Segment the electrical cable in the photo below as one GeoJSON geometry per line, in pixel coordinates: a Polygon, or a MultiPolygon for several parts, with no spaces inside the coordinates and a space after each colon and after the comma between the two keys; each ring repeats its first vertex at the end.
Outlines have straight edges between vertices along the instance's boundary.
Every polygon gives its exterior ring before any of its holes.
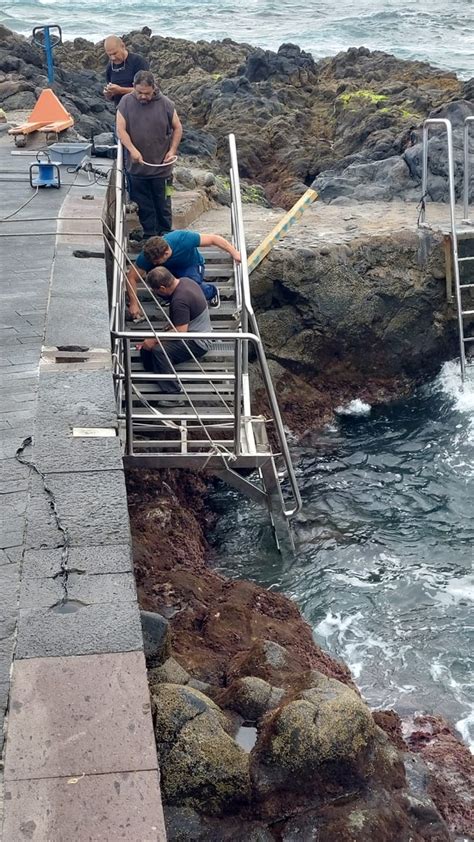
{"type": "Polygon", "coordinates": [[[5,222],[14,216],[25,207],[37,196],[39,187],[37,186],[34,194],[31,196],[21,205],[14,211],[5,217],[0,218],[0,222],[5,222]]]}

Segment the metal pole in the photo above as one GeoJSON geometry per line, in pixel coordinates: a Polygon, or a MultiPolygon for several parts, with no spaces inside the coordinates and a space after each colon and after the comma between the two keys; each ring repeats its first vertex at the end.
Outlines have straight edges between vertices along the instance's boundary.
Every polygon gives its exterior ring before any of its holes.
{"type": "Polygon", "coordinates": [[[44,28],[44,48],[46,53],[48,80],[49,85],[54,83],[54,67],[52,51],[52,47],[50,37],[50,28],[46,25],[44,28]]]}
{"type": "Polygon", "coordinates": [[[242,356],[241,343],[236,341],[234,348],[234,374],[235,378],[234,385],[234,451],[236,456],[241,455],[241,411],[242,397],[241,393],[242,385],[242,356]]]}
{"type": "Polygon", "coordinates": [[[131,369],[130,346],[130,342],[128,339],[123,339],[124,347],[125,397],[126,417],[126,455],[133,455],[133,421],[132,417],[133,409],[133,398],[131,380],[131,369]]]}
{"type": "Polygon", "coordinates": [[[466,224],[471,224],[469,218],[469,187],[470,175],[469,152],[469,133],[470,123],[474,122],[474,116],[469,116],[465,118],[464,125],[464,171],[463,194],[463,222],[466,224]]]}
{"type": "Polygon", "coordinates": [[[428,127],[425,121],[423,128],[423,141],[422,164],[422,194],[420,218],[420,222],[424,223],[426,214],[425,202],[427,190],[428,164],[428,127]]]}

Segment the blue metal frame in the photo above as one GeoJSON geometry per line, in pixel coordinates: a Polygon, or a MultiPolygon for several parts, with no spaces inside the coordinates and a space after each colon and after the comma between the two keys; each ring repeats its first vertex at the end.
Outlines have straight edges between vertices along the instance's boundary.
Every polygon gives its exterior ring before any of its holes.
{"type": "Polygon", "coordinates": [[[54,82],[54,73],[53,48],[62,42],[62,31],[60,25],[46,25],[33,28],[33,42],[38,46],[45,50],[48,76],[48,83],[51,84],[54,82]],[[39,33],[43,33],[43,39],[39,38],[39,33]]]}

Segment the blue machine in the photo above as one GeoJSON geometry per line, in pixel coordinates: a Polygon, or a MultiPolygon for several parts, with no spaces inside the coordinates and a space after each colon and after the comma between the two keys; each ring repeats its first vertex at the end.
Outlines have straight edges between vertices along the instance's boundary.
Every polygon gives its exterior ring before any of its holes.
{"type": "Polygon", "coordinates": [[[37,26],[33,30],[33,43],[45,50],[48,76],[48,83],[51,85],[54,81],[53,48],[62,43],[62,31],[60,26],[56,25],[37,26]]]}
{"type": "Polygon", "coordinates": [[[29,171],[30,184],[32,188],[47,187],[60,188],[61,184],[60,179],[60,171],[58,165],[51,163],[49,152],[43,152],[39,151],[36,156],[37,163],[31,164],[29,171]],[[42,160],[41,156],[44,156],[45,160],[42,160]]]}

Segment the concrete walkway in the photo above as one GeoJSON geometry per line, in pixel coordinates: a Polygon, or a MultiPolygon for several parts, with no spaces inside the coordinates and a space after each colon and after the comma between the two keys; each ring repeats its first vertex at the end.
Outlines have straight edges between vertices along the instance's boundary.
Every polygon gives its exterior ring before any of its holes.
{"type": "MultiPolygon", "coordinates": [[[[103,250],[99,221],[104,190],[78,177],[84,188],[63,186],[61,190],[44,189],[17,215],[23,222],[0,223],[0,247],[3,269],[0,287],[1,456],[0,467],[1,516],[0,585],[2,596],[0,623],[0,717],[8,707],[5,731],[3,842],[48,842],[122,839],[134,842],[165,839],[156,755],[132,562],[128,516],[111,376],[104,260],[74,258],[74,250],[103,250]],[[56,221],[24,222],[35,217],[55,217],[62,212],[58,238],[56,221]],[[89,349],[75,354],[57,350],[66,344],[89,349]],[[44,236],[25,236],[40,231],[44,236]]],[[[10,156],[11,140],[0,145],[1,217],[9,214],[33,194],[25,176],[31,159],[10,156]]],[[[64,182],[75,178],[63,172],[64,182]]]]}

